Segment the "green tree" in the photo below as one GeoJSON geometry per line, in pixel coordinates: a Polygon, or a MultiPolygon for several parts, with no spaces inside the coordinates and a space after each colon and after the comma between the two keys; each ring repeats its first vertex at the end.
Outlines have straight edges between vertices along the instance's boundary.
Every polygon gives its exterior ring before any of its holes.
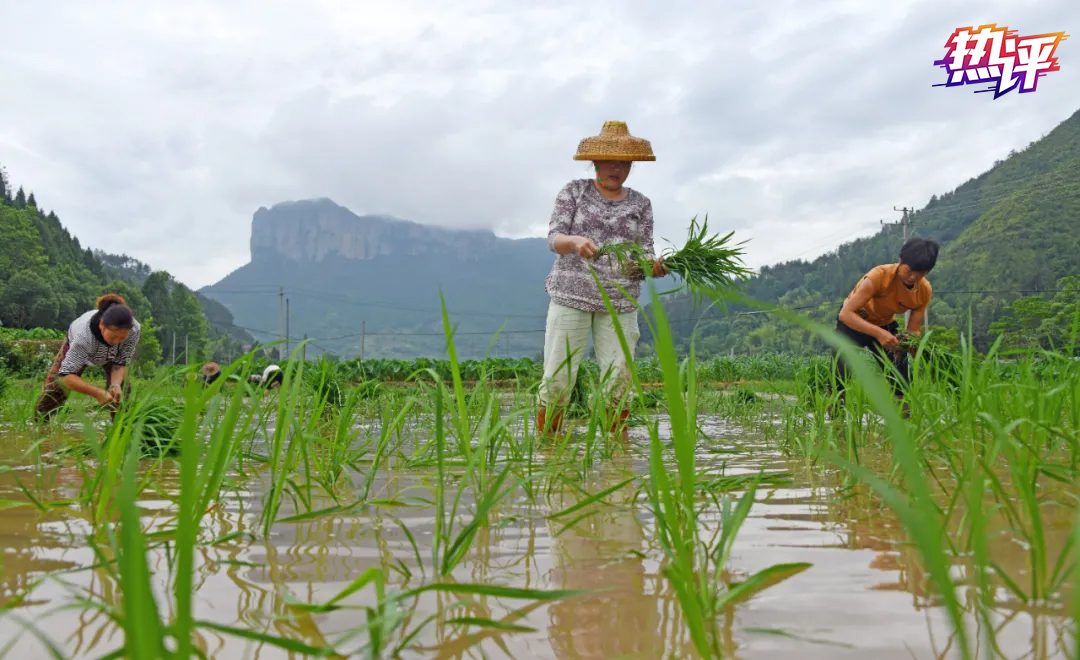
{"type": "Polygon", "coordinates": [[[59,306],[58,313],[58,318],[63,325],[92,308],[96,299],[101,293],[101,286],[97,279],[78,264],[62,263],[47,271],[59,306]]]}
{"type": "Polygon", "coordinates": [[[38,234],[27,213],[5,206],[0,206],[0,282],[4,281],[20,270],[39,270],[44,268],[47,262],[38,234]]]}
{"type": "Polygon", "coordinates": [[[961,346],[960,337],[960,333],[956,327],[948,327],[930,324],[929,327],[929,335],[928,344],[939,346],[946,349],[954,351],[959,351],[961,346]]]}
{"type": "Polygon", "coordinates": [[[41,272],[34,270],[20,270],[8,279],[0,289],[0,313],[9,325],[16,328],[55,327],[58,322],[58,304],[47,277],[41,272]]]}
{"type": "Polygon", "coordinates": [[[26,201],[27,206],[37,209],[38,207],[34,194],[31,192],[28,197],[26,201]]]}
{"type": "Polygon", "coordinates": [[[26,199],[24,191],[22,187],[20,186],[17,191],[14,201],[15,208],[20,210],[25,209],[26,205],[26,199]]]}
{"type": "Polygon", "coordinates": [[[150,274],[142,285],[142,292],[149,303],[151,308],[150,312],[156,323],[156,334],[161,346],[166,348],[170,355],[175,327],[172,309],[171,284],[169,273],[163,271],[158,271],[150,274]]]}
{"type": "Polygon", "coordinates": [[[173,315],[173,329],[176,337],[178,352],[183,345],[187,347],[187,360],[193,362],[206,360],[209,346],[208,325],[197,298],[187,287],[181,284],[174,284],[171,295],[171,308],[173,315]]]}
{"type": "Polygon", "coordinates": [[[1045,344],[1046,336],[1043,327],[1044,321],[1052,316],[1053,312],[1050,302],[1039,296],[1031,296],[1018,299],[1009,305],[1004,316],[990,324],[990,333],[996,337],[1001,336],[1003,347],[1023,350],[1039,348],[1045,344]]]}
{"type": "Polygon", "coordinates": [[[140,325],[140,342],[136,353],[135,368],[139,374],[145,374],[151,372],[154,367],[161,362],[162,354],[162,349],[155,330],[155,320],[152,314],[152,306],[141,290],[125,281],[119,280],[113,280],[104,287],[104,292],[117,294],[123,297],[134,314],[140,325]]]}
{"type": "Polygon", "coordinates": [[[1056,287],[1057,291],[1050,303],[1049,316],[1041,322],[1040,331],[1050,347],[1061,350],[1071,347],[1075,353],[1080,342],[1078,323],[1080,318],[1080,276],[1070,276],[1058,280],[1056,287]]]}

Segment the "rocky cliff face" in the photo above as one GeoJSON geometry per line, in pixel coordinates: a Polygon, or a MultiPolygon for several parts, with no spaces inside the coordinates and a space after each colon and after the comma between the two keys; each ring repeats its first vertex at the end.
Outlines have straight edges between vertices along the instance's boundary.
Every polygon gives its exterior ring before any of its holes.
{"type": "Polygon", "coordinates": [[[445,229],[387,217],[371,215],[359,216],[327,199],[318,199],[279,203],[268,209],[263,206],[254,214],[251,241],[252,259],[273,258],[307,262],[319,262],[331,255],[357,260],[369,260],[381,256],[453,255],[468,261],[471,255],[481,255],[495,244],[509,240],[497,238],[491,231],[445,229]]]}

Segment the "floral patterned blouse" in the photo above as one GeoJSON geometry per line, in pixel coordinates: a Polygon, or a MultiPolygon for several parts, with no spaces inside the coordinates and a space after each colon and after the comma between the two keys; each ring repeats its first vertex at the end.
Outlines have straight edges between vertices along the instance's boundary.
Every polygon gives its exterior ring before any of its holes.
{"type": "MultiPolygon", "coordinates": [[[[610,200],[601,195],[591,179],[579,179],[570,182],[558,193],[549,225],[548,248],[554,252],[554,240],[559,235],[574,235],[588,237],[599,247],[618,242],[636,242],[650,255],[654,255],[653,227],[654,223],[651,200],[634,189],[624,188],[627,194],[623,200],[610,200]]],[[[592,260],[585,259],[575,252],[563,255],[557,255],[553,268],[546,281],[546,289],[552,300],[558,304],[588,312],[607,312],[606,308],[589,266],[593,266],[616,310],[623,313],[636,310],[635,301],[640,294],[641,280],[627,277],[614,257],[607,256],[592,260]],[[627,299],[619,289],[616,283],[633,296],[634,300],[627,299]]]]}

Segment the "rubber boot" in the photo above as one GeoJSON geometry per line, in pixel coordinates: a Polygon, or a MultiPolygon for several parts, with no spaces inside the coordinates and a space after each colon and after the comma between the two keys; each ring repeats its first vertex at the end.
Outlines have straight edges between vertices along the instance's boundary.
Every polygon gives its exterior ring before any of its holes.
{"type": "Polygon", "coordinates": [[[628,420],[630,413],[626,408],[617,413],[610,429],[612,435],[620,438],[624,440],[628,439],[628,420]]]}
{"type": "Polygon", "coordinates": [[[561,412],[556,412],[552,417],[552,423],[550,428],[547,423],[547,409],[541,408],[537,413],[536,424],[537,434],[541,436],[552,436],[557,434],[562,425],[562,420],[563,416],[561,412]]]}

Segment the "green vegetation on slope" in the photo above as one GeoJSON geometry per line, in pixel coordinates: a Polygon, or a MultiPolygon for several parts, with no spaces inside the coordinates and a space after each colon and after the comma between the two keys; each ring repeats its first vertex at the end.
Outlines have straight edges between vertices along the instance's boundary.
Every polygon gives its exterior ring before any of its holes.
{"type": "MultiPolygon", "coordinates": [[[[137,361],[142,367],[150,367],[172,357],[173,338],[177,341],[176,361],[186,361],[185,344],[192,362],[240,355],[243,345],[254,341],[250,336],[233,326],[231,316],[220,304],[198,296],[163,272],[155,272],[148,266],[126,256],[115,256],[84,249],[76,238],[70,235],[54,213],[41,211],[34,193],[26,195],[22,187],[13,191],[6,172],[0,167],[0,319],[6,327],[65,330],[74,319],[92,307],[96,298],[106,292],[115,292],[125,297],[146,331],[140,343],[137,361]]],[[[39,367],[39,350],[35,349],[32,359],[25,350],[16,355],[9,352],[0,357],[10,368],[20,371],[39,367]]]]}
{"type": "MultiPolygon", "coordinates": [[[[994,164],[993,168],[940,197],[936,196],[910,216],[911,235],[929,237],[943,244],[937,269],[929,276],[936,292],[928,318],[933,327],[968,330],[969,312],[975,344],[984,351],[997,336],[990,325],[1006,313],[1011,302],[1034,292],[1061,289],[1060,279],[1080,274],[1080,232],[1075,231],[1080,214],[1080,112],[1076,113],[1040,140],[994,164]]],[[[878,264],[895,262],[904,238],[899,227],[888,227],[871,237],[856,239],[810,262],[799,260],[763,268],[748,284],[745,292],[754,298],[799,311],[822,323],[832,324],[845,296],[865,272],[878,264]]],[[[698,349],[704,352],[750,352],[764,350],[811,352],[825,348],[808,331],[783,323],[773,316],[734,306],[729,317],[715,308],[704,314],[694,311],[688,299],[669,300],[673,329],[683,351],[695,322],[701,321],[698,349]]]]}

